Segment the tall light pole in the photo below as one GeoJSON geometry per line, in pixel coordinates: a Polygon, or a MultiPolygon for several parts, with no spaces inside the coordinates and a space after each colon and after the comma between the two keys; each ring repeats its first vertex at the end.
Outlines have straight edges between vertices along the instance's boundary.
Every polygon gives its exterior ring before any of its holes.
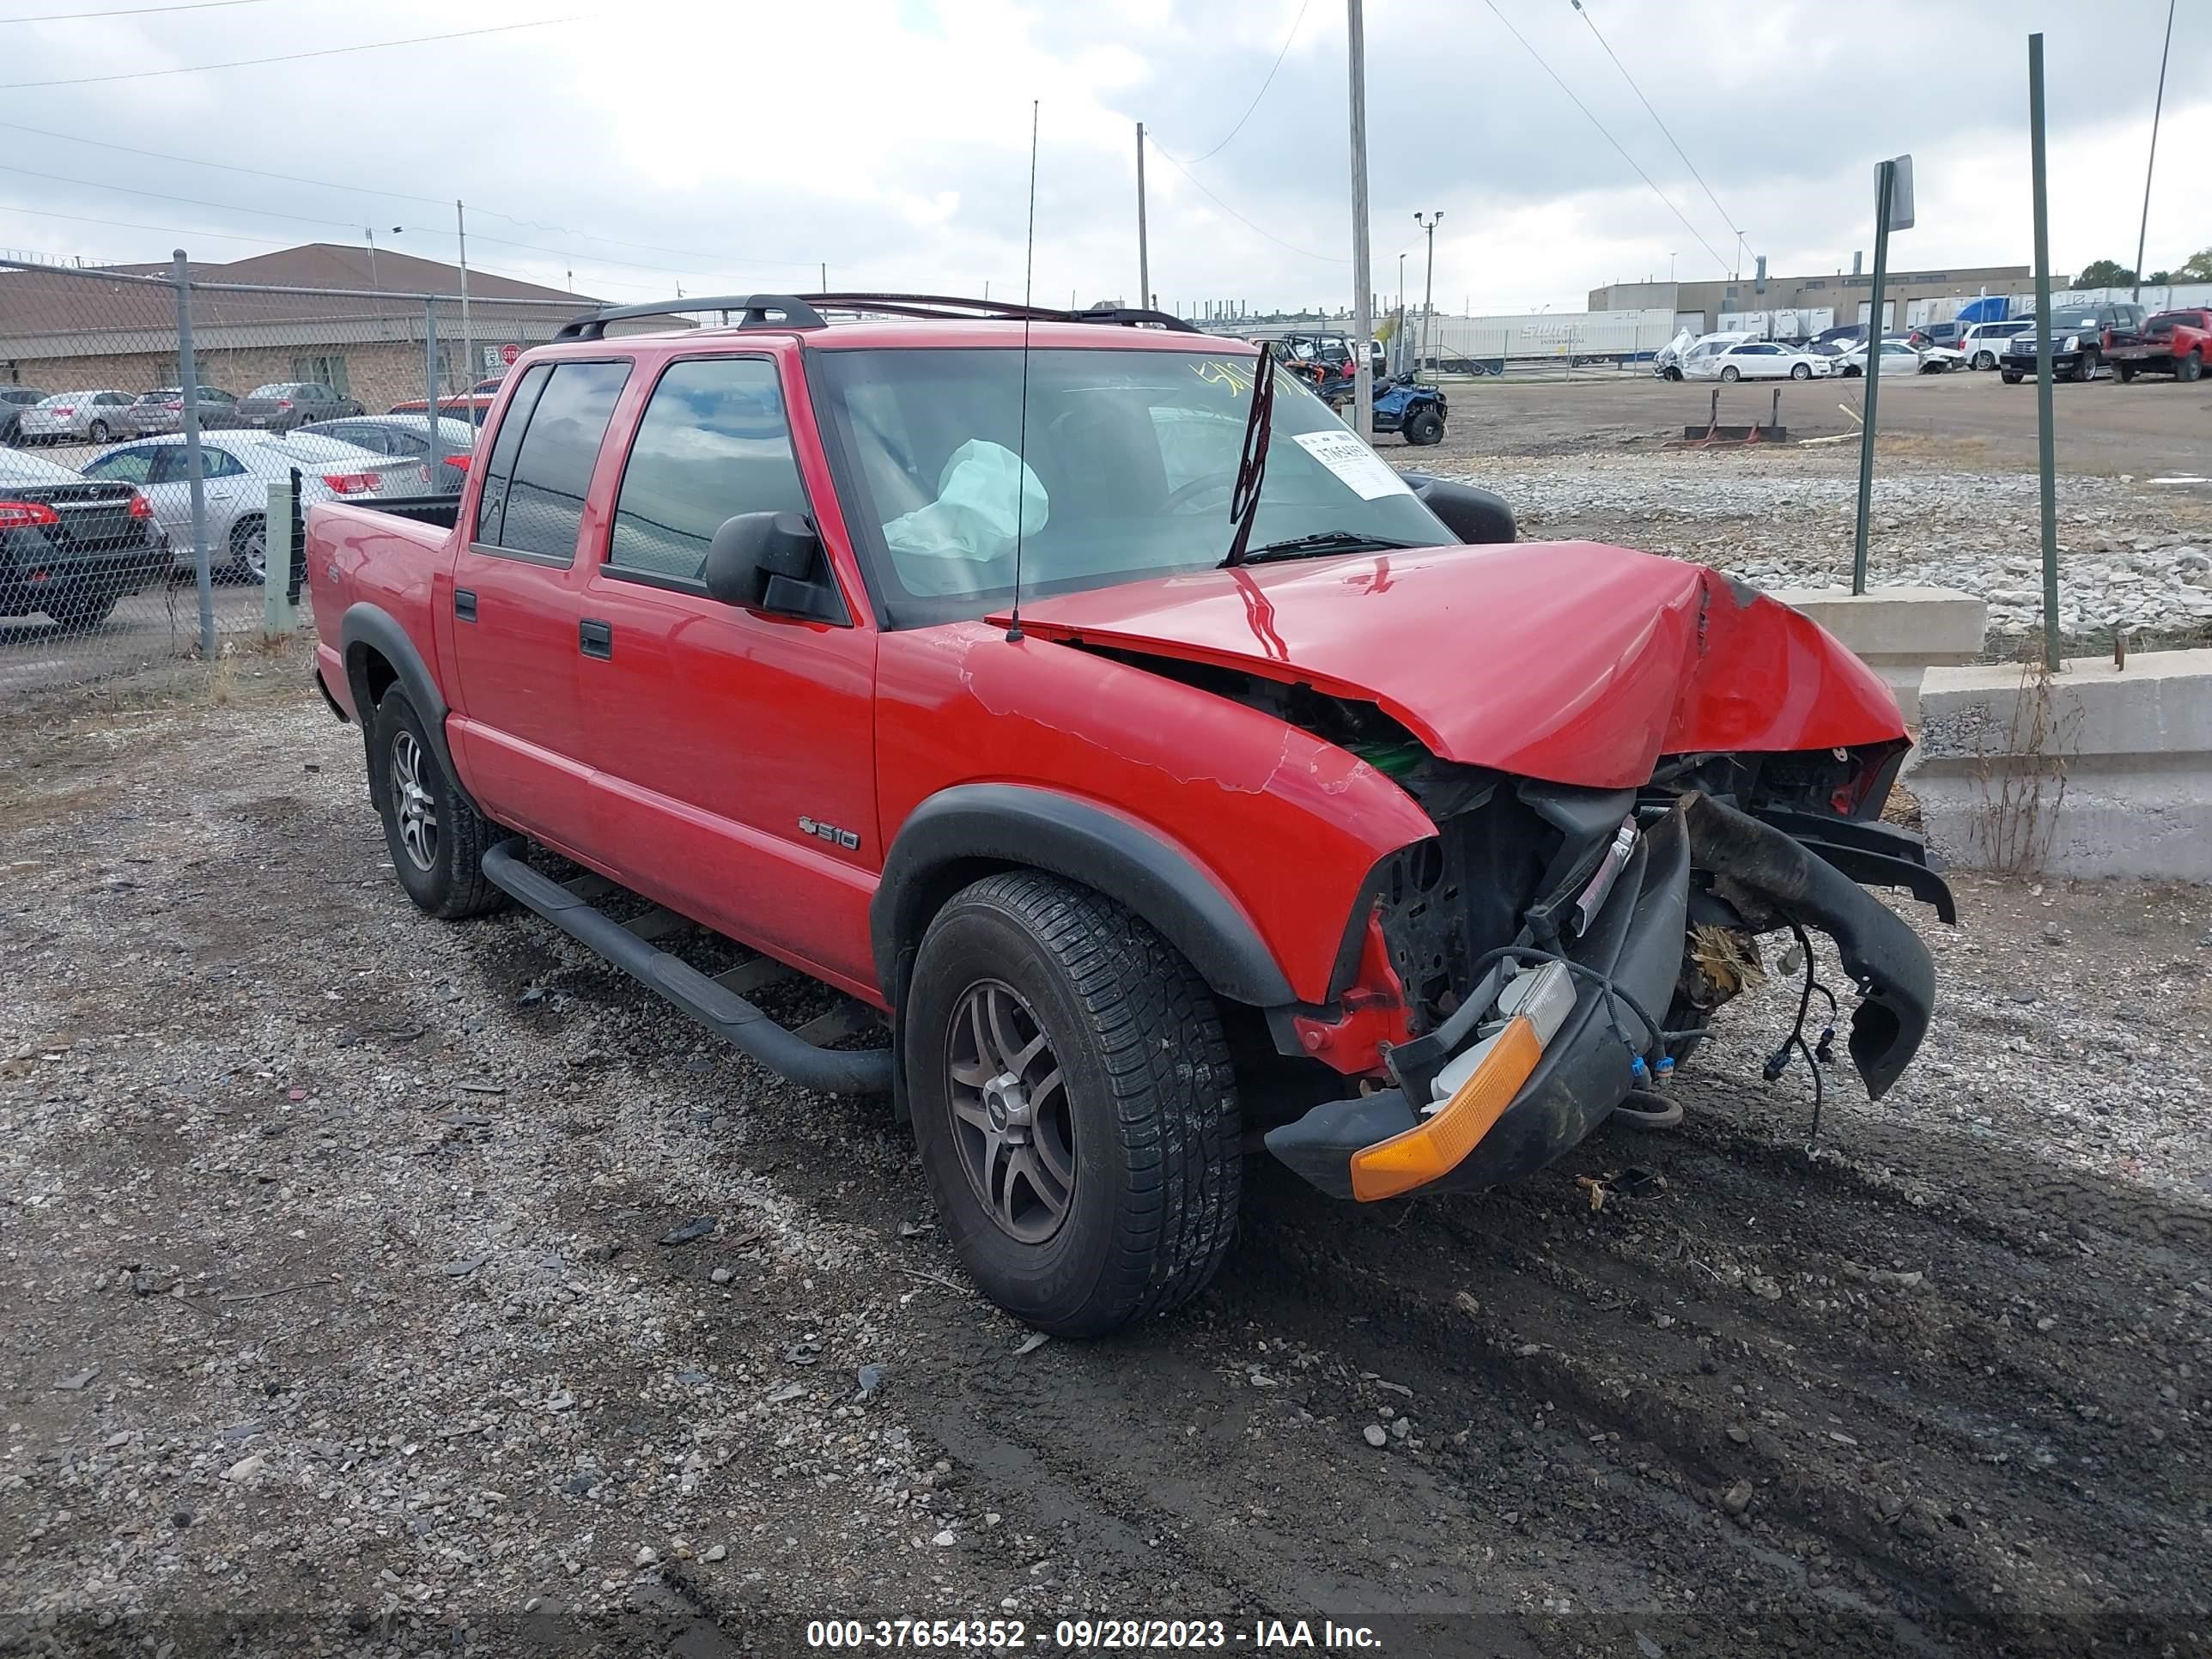
{"type": "Polygon", "coordinates": [[[1425,216],[1418,210],[1413,216],[1418,223],[1425,231],[1427,240],[1427,274],[1425,282],[1424,319],[1422,335],[1422,349],[1425,356],[1433,345],[1431,337],[1433,322],[1432,291],[1433,276],[1433,240],[1435,229],[1443,216],[1439,210],[1425,216]]]}
{"type": "Polygon", "coordinates": [[[2148,214],[2160,118],[2162,110],[2163,88],[2170,46],[2174,11],[2173,0],[2169,0],[2169,12],[2161,59],[2147,165],[2142,220],[2140,223],[2137,257],[2135,265],[2135,282],[2131,298],[2139,301],[2147,233],[2148,214]]]}
{"type": "Polygon", "coordinates": [[[1364,19],[1363,0],[1347,0],[1349,106],[1355,319],[1353,431],[1364,441],[1372,437],[1372,371],[1368,343],[1373,331],[1365,119],[1364,19]]]}
{"type": "Polygon", "coordinates": [[[1405,284],[1404,278],[1406,254],[1402,250],[1398,256],[1399,269],[1397,288],[1397,323],[1392,355],[1397,372],[1403,373],[1405,367],[1407,320],[1405,307],[1405,284]]]}
{"type": "Polygon", "coordinates": [[[1149,308],[1152,303],[1150,296],[1145,173],[1145,125],[1140,120],[1136,125],[1137,160],[1136,170],[1138,224],[1140,284],[1138,302],[1139,308],[1149,308]]]}

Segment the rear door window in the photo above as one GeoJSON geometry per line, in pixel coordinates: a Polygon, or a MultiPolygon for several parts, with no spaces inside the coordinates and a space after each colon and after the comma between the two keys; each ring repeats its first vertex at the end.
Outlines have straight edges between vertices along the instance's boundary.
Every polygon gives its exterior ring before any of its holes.
{"type": "MultiPolygon", "coordinates": [[[[495,546],[519,556],[564,565],[573,562],[587,487],[617,398],[632,366],[625,361],[555,363],[538,395],[505,483],[503,511],[495,546]]],[[[480,507],[479,534],[484,522],[480,507]]]]}
{"type": "Polygon", "coordinates": [[[482,544],[497,546],[502,528],[502,518],[514,459],[530,415],[550,372],[550,365],[538,365],[529,371],[507,408],[505,417],[496,433],[477,506],[474,539],[482,544]]]}
{"type": "Polygon", "coordinates": [[[607,574],[690,583],[701,580],[710,540],[722,522],[742,513],[809,510],[793,455],[785,405],[774,363],[759,358],[694,358],[677,362],[662,375],[646,408],[624,469],[606,562],[607,574]]]}

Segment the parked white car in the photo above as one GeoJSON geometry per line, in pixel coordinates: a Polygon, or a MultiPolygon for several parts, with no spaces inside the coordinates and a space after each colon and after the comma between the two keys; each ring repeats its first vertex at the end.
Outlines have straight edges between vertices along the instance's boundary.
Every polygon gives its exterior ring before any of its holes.
{"type": "MultiPolygon", "coordinates": [[[[1963,365],[1966,360],[1958,350],[1936,346],[1917,348],[1903,339],[1885,338],[1881,343],[1883,374],[1886,379],[1902,374],[1941,373],[1963,365]]],[[[1863,341],[1838,354],[1832,361],[1835,374],[1846,378],[1863,376],[1867,361],[1867,346],[1863,341]]]]}
{"type": "Polygon", "coordinates": [[[1685,331],[1672,341],[1655,364],[1655,371],[1661,378],[1676,381],[1694,377],[1692,365],[1733,344],[1757,337],[1741,331],[1720,331],[1690,338],[1685,331]]]}
{"type": "Polygon", "coordinates": [[[1790,379],[1799,380],[1828,377],[1834,360],[1771,341],[1742,340],[1702,353],[1694,350],[1684,358],[1683,371],[1686,378],[1718,380],[1732,383],[1741,380],[1790,379]]]}
{"type": "Polygon", "coordinates": [[[21,410],[19,441],[27,447],[39,443],[75,441],[105,443],[136,430],[128,413],[135,398],[130,393],[115,390],[89,390],[54,394],[21,410]]]}
{"type": "MultiPolygon", "coordinates": [[[[211,562],[245,580],[261,581],[266,577],[266,486],[299,470],[302,507],[343,499],[360,500],[430,493],[427,463],[386,456],[315,434],[234,430],[206,434],[202,438],[204,507],[211,562]]],[[[169,434],[110,447],[80,470],[87,478],[135,483],[148,498],[181,569],[193,565],[190,477],[184,437],[169,434]]]]}
{"type": "Polygon", "coordinates": [[[1972,369],[1985,370],[1996,368],[2007,343],[2018,334],[2033,331],[2034,319],[2028,318],[1972,324],[1960,338],[1959,348],[1972,369]]]}

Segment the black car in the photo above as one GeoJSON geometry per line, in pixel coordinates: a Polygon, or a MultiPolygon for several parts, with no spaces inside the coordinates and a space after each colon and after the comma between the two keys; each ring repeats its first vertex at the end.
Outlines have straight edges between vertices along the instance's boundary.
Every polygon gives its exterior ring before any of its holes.
{"type": "Polygon", "coordinates": [[[41,611],[66,628],[89,628],[105,619],[119,598],[166,578],[173,557],[146,498],[129,483],[95,481],[42,458],[16,453],[0,459],[0,617],[23,617],[41,611]]]}
{"type": "MultiPolygon", "coordinates": [[[[2147,313],[2144,307],[2133,302],[2109,302],[2102,304],[2055,307],[2050,325],[2053,378],[2087,381],[2095,376],[2103,361],[2103,352],[2115,332],[2133,336],[2143,328],[2147,313]]],[[[2030,327],[2010,338],[2000,360],[2001,374],[2006,384],[2016,384],[2036,374],[2038,329],[2030,327]]]]}
{"type": "Polygon", "coordinates": [[[41,389],[14,385],[0,385],[0,445],[15,445],[20,441],[21,413],[23,409],[43,401],[49,394],[41,389]]]}

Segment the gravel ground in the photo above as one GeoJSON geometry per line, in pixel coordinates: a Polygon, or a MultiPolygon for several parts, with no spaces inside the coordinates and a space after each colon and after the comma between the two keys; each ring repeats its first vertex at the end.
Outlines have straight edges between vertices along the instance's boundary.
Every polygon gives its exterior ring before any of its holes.
{"type": "Polygon", "coordinates": [[[757,1071],[526,915],[439,925],[404,902],[364,798],[358,740],[301,689],[297,663],[251,663],[206,701],[46,710],[0,729],[9,997],[0,1006],[1,1652],[792,1654],[811,1616],[1019,1619],[1037,1646],[1063,1614],[1218,1618],[1238,1648],[1261,1616],[1376,1623],[1395,1653],[1589,1656],[2210,1651],[2212,1142],[2201,1062],[2212,1012],[2212,916],[2199,890],[1962,882],[1956,932],[1910,908],[1937,953],[1942,1000],[1920,1062],[1878,1108],[1838,1072],[1815,1147],[1805,1071],[1759,1079],[1796,1002],[1778,982],[1741,1002],[1684,1088],[1688,1121],[1671,1135],[1607,1131],[1540,1179],[1483,1199],[1340,1207],[1261,1162],[1222,1282],[1185,1314],[1098,1345],[1036,1344],[969,1290],[930,1213],[909,1140],[879,1103],[806,1096],[757,1071]]]}
{"type": "MultiPolygon", "coordinates": [[[[1499,490],[1515,507],[1525,538],[1597,539],[1692,559],[1724,569],[1758,587],[1849,585],[1856,520],[1856,450],[1839,447],[1461,459],[1433,462],[1432,470],[1499,490]]],[[[2108,652],[2114,628],[2130,632],[2138,646],[2212,641],[2212,493],[2094,477],[2062,477],[2057,482],[2063,630],[2083,653],[2108,652]]],[[[1917,457],[1912,440],[1887,447],[1876,475],[1869,546],[1871,586],[1947,586],[1987,599],[1993,651],[2041,628],[2039,485],[2033,474],[1917,457]]],[[[1403,467],[1420,465],[1393,449],[1389,457],[1403,467]]]]}

